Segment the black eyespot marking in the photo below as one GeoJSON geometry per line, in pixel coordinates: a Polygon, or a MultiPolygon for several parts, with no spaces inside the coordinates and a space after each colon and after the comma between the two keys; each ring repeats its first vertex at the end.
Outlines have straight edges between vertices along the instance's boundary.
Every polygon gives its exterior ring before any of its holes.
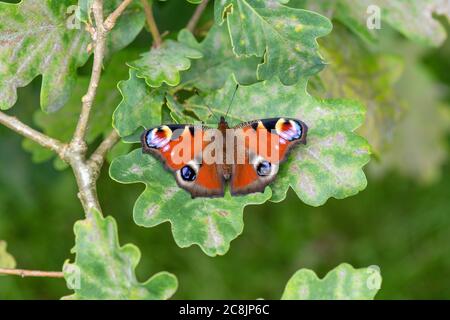
{"type": "Polygon", "coordinates": [[[270,175],[271,171],[271,163],[267,161],[263,160],[265,161],[261,161],[257,166],[256,170],[258,175],[261,176],[266,176],[270,175]]]}
{"type": "Polygon", "coordinates": [[[196,178],[196,174],[194,170],[190,166],[186,165],[187,166],[182,167],[180,171],[181,178],[186,181],[194,181],[196,178]]]}
{"type": "Polygon", "coordinates": [[[275,130],[277,122],[278,122],[279,118],[275,118],[271,119],[266,119],[263,123],[265,128],[270,132],[273,130],[275,130]]]}

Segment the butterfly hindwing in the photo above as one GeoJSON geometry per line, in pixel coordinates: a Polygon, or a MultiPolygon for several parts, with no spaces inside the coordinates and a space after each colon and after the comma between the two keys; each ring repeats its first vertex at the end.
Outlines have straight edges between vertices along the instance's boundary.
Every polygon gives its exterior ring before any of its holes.
{"type": "Polygon", "coordinates": [[[235,136],[244,135],[245,144],[241,150],[244,150],[244,157],[233,165],[233,171],[231,179],[230,188],[233,195],[257,192],[263,192],[266,186],[274,180],[278,171],[280,163],[286,159],[290,150],[298,143],[306,144],[307,126],[301,120],[286,118],[272,118],[252,121],[241,124],[235,127],[235,136]]]}
{"type": "Polygon", "coordinates": [[[195,127],[191,125],[185,125],[178,124],[174,125],[164,125],[146,130],[141,137],[141,141],[144,153],[152,154],[162,161],[167,169],[173,172],[178,185],[189,192],[194,197],[211,197],[224,195],[224,187],[223,176],[221,172],[221,167],[214,164],[207,164],[202,162],[202,153],[207,144],[202,140],[205,133],[206,127],[195,127]],[[183,150],[190,150],[190,154],[183,154],[183,150]]]}

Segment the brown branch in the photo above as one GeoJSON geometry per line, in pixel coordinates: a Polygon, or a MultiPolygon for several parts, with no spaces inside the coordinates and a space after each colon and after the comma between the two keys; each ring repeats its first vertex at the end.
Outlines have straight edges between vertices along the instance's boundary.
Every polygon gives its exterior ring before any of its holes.
{"type": "Polygon", "coordinates": [[[64,151],[67,146],[63,143],[40,132],[30,127],[22,122],[16,118],[8,115],[0,111],[0,123],[4,125],[10,129],[27,138],[35,142],[44,147],[53,151],[59,155],[63,158],[64,151]]]}
{"type": "Polygon", "coordinates": [[[24,124],[17,119],[7,115],[0,111],[0,123],[43,146],[55,152],[72,167],[77,183],[79,191],[78,195],[87,216],[93,207],[101,212],[96,189],[96,183],[100,169],[104,162],[104,158],[108,150],[116,143],[119,138],[113,133],[102,142],[97,151],[92,155],[91,159],[86,160],[87,145],[85,139],[90,114],[100,80],[106,44],[106,37],[109,31],[113,28],[115,23],[120,15],[131,2],[131,0],[124,0],[108,18],[106,22],[103,19],[103,0],[94,0],[92,7],[92,11],[95,23],[94,27],[90,27],[94,48],[94,59],[89,86],[87,92],[82,99],[82,106],[79,119],[72,140],[69,144],[65,144],[33,129],[24,124]]]}
{"type": "Polygon", "coordinates": [[[96,28],[95,26],[94,41],[95,45],[94,52],[94,59],[90,82],[87,93],[82,97],[82,108],[72,142],[71,145],[78,145],[78,148],[84,152],[86,151],[85,137],[87,129],[90,113],[100,79],[102,68],[106,39],[106,32],[103,25],[103,2],[100,0],[94,0],[92,8],[95,20],[96,28]]]}
{"type": "Polygon", "coordinates": [[[148,25],[153,38],[154,43],[153,44],[154,47],[158,47],[161,45],[162,41],[161,36],[155,21],[151,4],[149,4],[148,0],[141,0],[141,1],[143,5],[146,17],[147,23],[148,25]]]}
{"type": "Polygon", "coordinates": [[[193,33],[198,22],[203,12],[206,8],[208,4],[209,0],[203,0],[197,7],[194,13],[188,23],[186,27],[187,29],[193,33]]]}
{"type": "Polygon", "coordinates": [[[94,152],[88,161],[88,165],[90,166],[93,171],[95,176],[97,176],[105,160],[107,154],[117,143],[120,139],[120,137],[114,128],[110,134],[106,137],[94,152]]]}
{"type": "Polygon", "coordinates": [[[13,275],[23,277],[21,278],[28,277],[41,277],[60,278],[64,278],[64,276],[63,272],[56,272],[42,271],[32,270],[14,269],[0,268],[0,274],[7,275],[13,275]]]}
{"type": "Polygon", "coordinates": [[[117,20],[121,15],[127,7],[133,0],[124,0],[107,18],[104,23],[104,27],[106,31],[110,31],[115,25],[117,20]]]}

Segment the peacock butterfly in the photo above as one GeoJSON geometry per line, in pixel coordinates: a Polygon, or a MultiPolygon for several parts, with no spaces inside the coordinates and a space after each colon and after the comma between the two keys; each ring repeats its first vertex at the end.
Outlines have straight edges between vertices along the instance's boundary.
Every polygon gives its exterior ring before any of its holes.
{"type": "Polygon", "coordinates": [[[306,144],[307,125],[299,120],[285,117],[256,120],[243,123],[231,128],[222,116],[219,121],[217,129],[203,125],[171,124],[163,125],[145,130],[141,137],[143,152],[153,155],[162,160],[166,168],[174,173],[177,184],[191,194],[192,198],[199,197],[224,197],[226,183],[230,184],[231,195],[243,195],[256,192],[264,192],[265,187],[275,179],[279,166],[287,157],[289,151],[299,143],[306,144]]]}

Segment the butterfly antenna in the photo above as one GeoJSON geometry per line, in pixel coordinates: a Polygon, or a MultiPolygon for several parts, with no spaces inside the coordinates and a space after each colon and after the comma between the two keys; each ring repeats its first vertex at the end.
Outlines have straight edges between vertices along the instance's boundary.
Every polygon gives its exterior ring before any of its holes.
{"type": "Polygon", "coordinates": [[[213,117],[214,115],[214,118],[218,121],[219,121],[218,117],[215,115],[211,108],[207,105],[206,106],[212,115],[213,117]]]}
{"type": "MultiPolygon", "coordinates": [[[[211,108],[207,105],[206,106],[207,108],[213,117],[218,121],[219,121],[218,117],[215,115],[211,108]]],[[[199,93],[197,89],[194,89],[194,93],[198,96],[200,96],[199,93]]]]}
{"type": "Polygon", "coordinates": [[[233,102],[238,88],[239,88],[239,84],[237,84],[234,91],[229,105],[227,111],[225,115],[225,119],[226,118],[229,112],[233,102]]]}

